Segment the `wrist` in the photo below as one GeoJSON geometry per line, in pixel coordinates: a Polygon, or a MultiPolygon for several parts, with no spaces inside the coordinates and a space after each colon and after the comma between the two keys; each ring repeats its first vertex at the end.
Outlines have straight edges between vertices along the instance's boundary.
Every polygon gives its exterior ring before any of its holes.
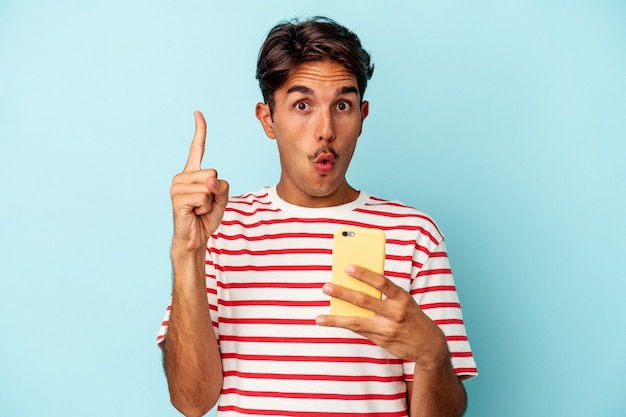
{"type": "Polygon", "coordinates": [[[172,265],[175,281],[177,277],[194,277],[195,282],[195,278],[204,277],[205,271],[206,248],[190,250],[187,248],[172,244],[170,251],[172,265]]]}
{"type": "Polygon", "coordinates": [[[192,243],[189,239],[177,238],[175,235],[172,239],[172,242],[170,250],[170,255],[173,257],[188,258],[193,257],[200,256],[204,257],[207,247],[207,241],[199,245],[192,243]]]}
{"type": "Polygon", "coordinates": [[[415,372],[439,372],[443,369],[451,367],[451,358],[446,339],[442,331],[439,332],[440,337],[435,338],[430,344],[429,348],[419,353],[419,355],[415,361],[415,372]]]}

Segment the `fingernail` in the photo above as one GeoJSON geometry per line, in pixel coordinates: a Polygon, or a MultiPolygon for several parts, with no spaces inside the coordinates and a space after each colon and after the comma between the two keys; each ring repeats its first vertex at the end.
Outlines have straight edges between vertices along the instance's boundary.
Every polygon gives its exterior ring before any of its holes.
{"type": "Polygon", "coordinates": [[[356,269],[354,265],[347,265],[346,268],[346,272],[350,274],[354,273],[356,269]]]}
{"type": "Polygon", "coordinates": [[[327,323],[325,318],[323,317],[316,317],[315,321],[317,325],[321,326],[325,326],[327,323]]]}
{"type": "Polygon", "coordinates": [[[331,295],[332,293],[332,286],[329,284],[324,284],[322,288],[323,292],[327,295],[331,295]]]}

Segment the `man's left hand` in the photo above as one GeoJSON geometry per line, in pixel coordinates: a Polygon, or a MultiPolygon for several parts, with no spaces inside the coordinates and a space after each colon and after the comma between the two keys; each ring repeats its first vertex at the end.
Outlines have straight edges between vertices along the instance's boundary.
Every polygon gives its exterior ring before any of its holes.
{"type": "Polygon", "coordinates": [[[347,274],[380,290],[385,297],[380,299],[330,283],[323,285],[323,292],[327,295],[344,300],[374,313],[373,317],[345,317],[333,315],[321,315],[316,318],[316,323],[321,326],[345,328],[365,337],[395,356],[399,358],[415,362],[417,367],[425,370],[440,366],[443,360],[450,360],[445,336],[439,328],[422,310],[409,293],[384,276],[358,266],[350,265],[346,269],[347,274]]]}

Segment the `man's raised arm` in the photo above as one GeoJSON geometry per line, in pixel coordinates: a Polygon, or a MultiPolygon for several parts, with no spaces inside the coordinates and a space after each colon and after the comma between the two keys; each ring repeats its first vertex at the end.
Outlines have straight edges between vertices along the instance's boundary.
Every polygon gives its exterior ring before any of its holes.
{"type": "Polygon", "coordinates": [[[202,170],[200,165],[204,154],[206,138],[206,123],[200,111],[194,113],[196,127],[187,162],[183,172],[175,176],[170,192],[173,206],[174,230],[171,249],[171,255],[174,278],[170,316],[166,339],[163,344],[164,366],[168,381],[171,403],[183,414],[188,417],[202,416],[214,406],[222,389],[223,377],[220,355],[210,316],[206,290],[205,261],[207,241],[221,223],[228,198],[228,182],[217,179],[217,172],[212,169],[202,170]]]}

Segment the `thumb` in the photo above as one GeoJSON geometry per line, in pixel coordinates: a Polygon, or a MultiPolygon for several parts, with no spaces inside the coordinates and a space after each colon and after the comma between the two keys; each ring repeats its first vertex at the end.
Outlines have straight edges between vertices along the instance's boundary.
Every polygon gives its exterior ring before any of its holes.
{"type": "Polygon", "coordinates": [[[214,197],[213,201],[219,205],[220,207],[225,208],[228,202],[229,194],[229,184],[227,181],[218,179],[213,177],[207,178],[207,186],[209,190],[213,193],[214,197]]]}

